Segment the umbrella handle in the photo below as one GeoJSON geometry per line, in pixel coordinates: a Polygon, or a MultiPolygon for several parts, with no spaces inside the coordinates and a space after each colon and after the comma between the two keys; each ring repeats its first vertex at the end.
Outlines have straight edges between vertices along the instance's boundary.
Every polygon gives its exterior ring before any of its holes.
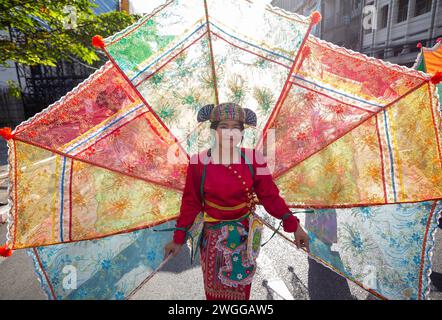
{"type": "Polygon", "coordinates": [[[144,279],[140,285],[135,288],[125,299],[126,300],[128,300],[136,293],[161,269],[169,260],[169,259],[173,256],[169,254],[160,264],[157,269],[156,269],[144,279]]]}

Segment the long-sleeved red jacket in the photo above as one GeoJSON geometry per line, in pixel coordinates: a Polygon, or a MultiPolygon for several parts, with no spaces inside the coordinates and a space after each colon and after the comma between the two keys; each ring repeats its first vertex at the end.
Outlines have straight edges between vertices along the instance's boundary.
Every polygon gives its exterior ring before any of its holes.
{"type": "MultiPolygon", "coordinates": [[[[233,207],[248,201],[247,193],[251,190],[252,185],[261,205],[263,205],[267,212],[276,218],[282,219],[283,214],[291,212],[283,199],[279,194],[279,190],[272,179],[271,173],[261,152],[252,149],[240,148],[252,164],[255,173],[253,177],[247,164],[242,157],[240,163],[234,163],[227,166],[223,164],[215,164],[209,161],[206,168],[206,176],[204,184],[204,198],[218,206],[233,207]]],[[[201,178],[205,159],[208,149],[193,155],[188,166],[185,186],[182,198],[180,213],[175,227],[190,228],[199,212],[203,211],[200,190],[201,178]]],[[[205,210],[209,216],[219,219],[236,219],[244,215],[249,210],[248,206],[233,210],[223,210],[205,204],[205,210]]],[[[298,217],[291,215],[283,221],[284,232],[295,232],[299,223],[298,217]]],[[[175,230],[173,238],[175,243],[180,244],[185,242],[186,233],[181,230],[175,230]]]]}

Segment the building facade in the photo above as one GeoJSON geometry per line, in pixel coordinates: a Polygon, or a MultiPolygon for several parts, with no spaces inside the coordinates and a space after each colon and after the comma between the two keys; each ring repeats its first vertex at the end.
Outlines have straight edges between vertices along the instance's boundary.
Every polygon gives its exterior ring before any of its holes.
{"type": "Polygon", "coordinates": [[[296,13],[306,16],[310,15],[314,11],[319,11],[322,16],[322,20],[312,34],[320,38],[333,43],[359,52],[361,48],[361,36],[360,32],[361,28],[363,0],[307,0],[303,1],[285,0],[274,0],[271,4],[296,13]]]}
{"type": "Polygon", "coordinates": [[[414,63],[419,50],[416,46],[419,41],[423,46],[430,47],[434,45],[438,37],[442,37],[442,0],[307,0],[303,1],[285,0],[275,0],[270,4],[304,15],[308,15],[315,10],[320,11],[323,18],[315,35],[325,40],[350,49],[394,63],[411,67],[414,63]]]}
{"type": "Polygon", "coordinates": [[[442,35],[442,0],[370,0],[365,2],[365,6],[371,6],[372,10],[364,17],[368,23],[368,26],[362,28],[362,53],[394,63],[411,67],[414,63],[419,50],[416,46],[420,41],[423,46],[430,47],[436,43],[436,39],[442,35]]]}

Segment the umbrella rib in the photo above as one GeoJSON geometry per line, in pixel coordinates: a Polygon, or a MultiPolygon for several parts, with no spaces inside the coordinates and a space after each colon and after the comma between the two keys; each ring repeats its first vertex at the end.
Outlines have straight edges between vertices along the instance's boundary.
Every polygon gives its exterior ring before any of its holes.
{"type": "Polygon", "coordinates": [[[47,283],[51,293],[54,300],[57,300],[57,298],[52,284],[41,262],[41,260],[39,256],[39,254],[35,247],[32,249],[37,261],[37,263],[40,269],[41,269],[47,283]]]}
{"type": "Polygon", "coordinates": [[[131,87],[143,103],[153,115],[162,127],[169,133],[171,137],[190,161],[190,157],[188,153],[179,142],[177,138],[165,124],[158,115],[153,109],[147,102],[143,96],[134,85],[120,67],[106,49],[105,47],[102,47],[102,49],[105,53],[109,59],[121,75],[131,87]]]}
{"type": "Polygon", "coordinates": [[[290,89],[292,85],[291,78],[299,69],[303,61],[302,59],[295,73],[295,67],[297,66],[299,58],[300,57],[306,42],[314,24],[311,20],[310,23],[299,48],[291,67],[286,80],[281,91],[278,99],[263,129],[262,135],[260,137],[257,143],[257,148],[262,144],[266,137],[268,128],[272,125],[275,120],[290,89]]]}
{"type": "MultiPolygon", "coordinates": [[[[438,150],[439,160],[441,168],[442,170],[442,157],[441,146],[439,138],[440,133],[435,118],[435,116],[433,108],[433,92],[431,91],[431,87],[432,86],[428,85],[428,92],[430,100],[430,107],[432,118],[433,127],[435,132],[437,148],[438,150]]],[[[437,101],[436,104],[437,106],[437,101]]]]}
{"type": "Polygon", "coordinates": [[[153,272],[148,275],[134,290],[132,290],[126,298],[125,300],[129,300],[134,295],[151,279],[152,279],[154,275],[156,275],[165,264],[171,259],[172,255],[168,255],[153,272]]]}
{"type": "Polygon", "coordinates": [[[57,150],[53,150],[48,147],[32,141],[28,141],[24,139],[15,136],[13,139],[17,141],[21,141],[23,143],[35,146],[36,147],[44,149],[48,151],[59,155],[60,156],[68,158],[94,166],[98,167],[126,176],[139,180],[154,184],[165,188],[172,189],[179,192],[183,192],[183,190],[173,185],[168,185],[152,180],[142,177],[130,174],[126,172],[120,171],[91,161],[83,159],[77,157],[57,150]]]}
{"type": "Polygon", "coordinates": [[[290,66],[284,64],[275,60],[271,59],[270,58],[263,55],[259,54],[247,49],[235,44],[232,42],[226,39],[219,34],[213,31],[211,31],[211,34],[215,35],[218,38],[231,45],[232,46],[249,53],[254,55],[271,62],[279,65],[289,70],[290,66]]]}
{"type": "Polygon", "coordinates": [[[212,43],[210,27],[209,18],[208,8],[207,4],[207,0],[204,0],[205,15],[206,19],[207,30],[209,49],[209,51],[211,63],[211,69],[214,88],[215,94],[215,100],[216,104],[219,104],[219,100],[218,89],[216,73],[215,66],[213,50],[212,43]]]}
{"type": "Polygon", "coordinates": [[[403,202],[398,201],[386,203],[386,202],[361,203],[345,204],[326,205],[312,204],[296,204],[292,205],[288,204],[288,207],[296,209],[297,208],[308,209],[341,209],[361,207],[372,206],[394,205],[403,204],[412,204],[430,201],[438,201],[442,200],[441,195],[440,197],[424,199],[409,201],[401,201],[403,202]]]}
{"type": "Polygon", "coordinates": [[[109,39],[116,36],[120,36],[115,39],[111,39],[106,45],[107,46],[111,45],[125,37],[131,33],[135,31],[142,26],[160,12],[168,6],[172,4],[175,0],[170,0],[154,9],[152,13],[150,15],[142,17],[138,22],[137,22],[135,27],[130,26],[114,35],[106,39],[109,39]]]}
{"type": "Polygon", "coordinates": [[[40,244],[20,246],[21,247],[13,247],[14,250],[21,249],[27,249],[39,247],[47,247],[56,245],[73,243],[80,242],[84,241],[97,240],[105,238],[112,236],[124,234],[129,233],[140,230],[151,228],[164,223],[177,219],[179,213],[176,214],[163,219],[143,225],[135,227],[128,229],[117,231],[110,233],[79,239],[63,241],[63,242],[60,241],[42,245],[40,244]]]}
{"type": "Polygon", "coordinates": [[[382,182],[384,197],[384,202],[387,203],[388,203],[388,198],[386,188],[385,169],[384,159],[383,154],[383,149],[380,134],[378,119],[377,115],[376,114],[375,119],[376,133],[378,141],[379,147],[379,152],[381,167],[382,178],[382,182]]]}
{"type": "Polygon", "coordinates": [[[428,233],[430,228],[432,219],[436,208],[437,202],[435,201],[432,206],[427,222],[423,241],[421,255],[421,259],[419,269],[418,291],[418,300],[422,300],[422,294],[423,276],[423,272],[425,263],[425,254],[428,237],[428,233]]]}
{"type": "Polygon", "coordinates": [[[174,59],[188,49],[203,37],[207,32],[206,30],[204,33],[194,40],[188,45],[186,46],[177,53],[170,58],[160,66],[153,72],[148,75],[137,83],[135,86],[136,87],[140,86],[140,85],[153,76],[157,73],[162,69],[174,59]]]}

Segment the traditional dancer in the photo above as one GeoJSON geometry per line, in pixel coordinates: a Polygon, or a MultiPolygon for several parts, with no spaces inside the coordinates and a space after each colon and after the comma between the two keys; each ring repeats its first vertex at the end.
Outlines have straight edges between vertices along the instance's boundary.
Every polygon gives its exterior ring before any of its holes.
{"type": "Polygon", "coordinates": [[[253,111],[233,103],[223,103],[216,106],[207,104],[198,113],[198,122],[210,120],[215,137],[215,143],[213,147],[191,157],[188,169],[179,218],[177,220],[173,240],[165,246],[165,256],[177,254],[186,240],[186,235],[192,235],[191,231],[201,225],[198,244],[200,252],[206,299],[249,300],[252,280],[256,269],[256,260],[261,242],[259,222],[254,215],[255,204],[259,201],[271,215],[283,221],[283,227],[286,232],[294,232],[297,248],[304,247],[308,250],[308,236],[279,194],[279,190],[273,181],[268,167],[261,153],[253,149],[237,147],[243,138],[244,126],[256,126],[256,116],[253,111]],[[197,216],[201,217],[196,223],[197,216]]]}

